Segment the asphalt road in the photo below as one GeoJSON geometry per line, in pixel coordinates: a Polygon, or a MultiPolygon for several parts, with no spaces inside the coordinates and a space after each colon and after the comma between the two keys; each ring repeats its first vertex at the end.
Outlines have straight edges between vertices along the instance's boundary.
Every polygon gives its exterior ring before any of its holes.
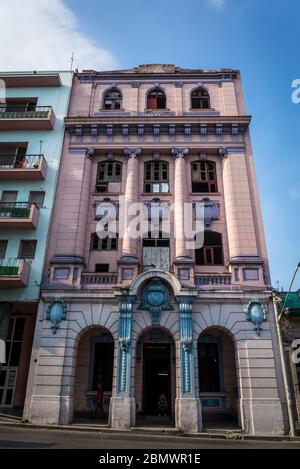
{"type": "Polygon", "coordinates": [[[33,429],[27,428],[0,427],[0,449],[6,448],[11,449],[15,448],[28,449],[133,449],[137,448],[144,449],[219,449],[299,449],[300,447],[300,442],[279,441],[241,441],[214,439],[204,439],[179,436],[143,435],[137,434],[95,433],[78,431],[50,430],[33,429]]]}

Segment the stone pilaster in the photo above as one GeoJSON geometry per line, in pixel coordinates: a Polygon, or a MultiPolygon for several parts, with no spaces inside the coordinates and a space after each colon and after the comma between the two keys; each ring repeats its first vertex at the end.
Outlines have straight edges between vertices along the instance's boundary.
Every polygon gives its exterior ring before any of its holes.
{"type": "MultiPolygon", "coordinates": [[[[131,204],[139,202],[139,159],[138,157],[141,152],[141,148],[124,148],[124,154],[128,157],[127,170],[127,175],[125,193],[124,208],[127,212],[131,204]]],[[[131,215],[127,217],[127,222],[124,233],[122,249],[122,258],[131,257],[137,259],[136,253],[137,249],[137,240],[130,235],[130,231],[129,227],[131,219],[133,219],[135,215],[131,215]]]]}
{"type": "Polygon", "coordinates": [[[187,177],[185,157],[188,153],[188,148],[172,148],[172,153],[175,160],[175,176],[174,199],[175,204],[174,217],[175,250],[174,271],[176,276],[180,279],[181,277],[181,269],[188,271],[185,281],[186,284],[194,284],[193,262],[186,248],[185,225],[184,213],[185,205],[188,201],[187,177]]]}
{"type": "Polygon", "coordinates": [[[89,209],[89,199],[91,183],[92,164],[92,160],[94,155],[94,148],[87,148],[85,154],[85,160],[83,169],[80,199],[79,209],[78,216],[78,223],[77,227],[75,245],[74,254],[84,256],[85,252],[86,240],[86,227],[88,223],[89,209]]]}
{"type": "Polygon", "coordinates": [[[176,400],[176,426],[180,429],[184,431],[196,433],[200,431],[202,427],[201,405],[199,398],[196,397],[195,378],[195,367],[193,335],[192,308],[192,304],[195,299],[193,296],[178,296],[177,299],[179,306],[180,328],[180,395],[176,400]]]}
{"type": "Polygon", "coordinates": [[[117,376],[116,395],[111,398],[110,419],[112,428],[121,429],[129,428],[135,425],[135,399],[130,395],[131,385],[131,366],[132,346],[131,341],[132,319],[133,304],[135,301],[135,296],[122,294],[116,297],[119,303],[120,318],[119,319],[119,345],[117,369],[117,376]]]}
{"type": "Polygon", "coordinates": [[[223,179],[225,206],[228,235],[229,251],[230,258],[241,256],[258,256],[258,250],[254,223],[251,197],[246,162],[245,150],[243,148],[233,149],[229,148],[220,150],[220,154],[223,164],[223,179]]]}
{"type": "Polygon", "coordinates": [[[174,215],[175,229],[175,251],[176,259],[185,259],[187,256],[185,245],[184,224],[184,205],[188,200],[187,186],[186,173],[186,165],[184,157],[188,154],[188,148],[173,148],[172,151],[175,161],[175,184],[174,191],[175,211],[174,215]]]}

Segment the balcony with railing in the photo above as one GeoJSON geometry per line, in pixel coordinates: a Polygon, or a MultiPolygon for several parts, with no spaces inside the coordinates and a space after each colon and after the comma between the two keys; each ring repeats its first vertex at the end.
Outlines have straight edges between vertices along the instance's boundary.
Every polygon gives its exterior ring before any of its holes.
{"type": "Polygon", "coordinates": [[[45,159],[43,155],[39,154],[13,155],[0,155],[0,180],[44,180],[46,175],[47,169],[47,164],[45,159]]]}
{"type": "Polygon", "coordinates": [[[0,289],[11,288],[16,288],[25,287],[28,281],[30,270],[30,265],[25,259],[12,258],[0,261],[0,289]]]}
{"type": "Polygon", "coordinates": [[[211,289],[228,287],[231,283],[231,274],[229,273],[227,274],[195,274],[195,284],[198,288],[202,288],[206,289],[207,288],[211,289]]]}
{"type": "Polygon", "coordinates": [[[0,229],[34,229],[37,227],[39,216],[39,209],[34,203],[26,202],[0,202],[0,229]]]}
{"type": "Polygon", "coordinates": [[[116,273],[82,273],[81,276],[81,284],[83,288],[94,288],[99,286],[104,287],[111,287],[112,285],[116,285],[118,282],[118,274],[116,273]]]}
{"type": "Polygon", "coordinates": [[[30,106],[22,104],[13,104],[5,103],[0,105],[0,130],[51,130],[54,128],[55,120],[54,112],[51,106],[40,106],[32,105],[30,106]]]}

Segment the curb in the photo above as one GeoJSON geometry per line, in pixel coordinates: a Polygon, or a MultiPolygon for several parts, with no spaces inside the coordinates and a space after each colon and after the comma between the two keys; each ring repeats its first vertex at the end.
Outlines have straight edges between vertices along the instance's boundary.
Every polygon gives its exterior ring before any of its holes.
{"type": "Polygon", "coordinates": [[[20,422],[4,422],[0,421],[0,428],[10,427],[11,428],[26,428],[34,430],[52,430],[63,431],[86,432],[100,434],[110,434],[134,437],[143,436],[153,436],[179,439],[177,438],[187,438],[203,440],[208,439],[219,439],[235,441],[244,441],[248,440],[253,441],[300,441],[300,436],[292,437],[285,435],[280,436],[270,435],[248,435],[231,431],[220,433],[209,432],[193,433],[184,433],[179,430],[159,429],[140,429],[136,427],[124,430],[115,430],[105,426],[101,427],[100,425],[96,427],[80,425],[43,425],[20,422]]]}

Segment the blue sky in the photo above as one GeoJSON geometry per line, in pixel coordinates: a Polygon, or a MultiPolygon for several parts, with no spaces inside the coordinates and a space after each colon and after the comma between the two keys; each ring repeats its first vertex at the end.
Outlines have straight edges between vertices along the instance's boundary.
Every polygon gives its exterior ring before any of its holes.
{"type": "MultiPolygon", "coordinates": [[[[299,181],[300,105],[293,104],[291,98],[291,82],[300,77],[299,44],[300,0],[197,0],[115,0],[111,2],[100,0],[19,0],[2,0],[1,7],[3,21],[0,33],[0,55],[3,69],[66,68],[73,49],[75,53],[74,65],[80,68],[128,68],[143,63],[171,63],[184,67],[211,69],[233,67],[241,70],[248,113],[254,116],[251,125],[253,146],[270,261],[273,285],[287,288],[296,265],[300,258],[299,246],[300,230],[300,186],[299,181]],[[14,16],[15,34],[10,35],[11,16],[14,16]],[[22,54],[16,54],[21,42],[22,54]]],[[[300,272],[294,287],[300,288],[300,272]]]]}

